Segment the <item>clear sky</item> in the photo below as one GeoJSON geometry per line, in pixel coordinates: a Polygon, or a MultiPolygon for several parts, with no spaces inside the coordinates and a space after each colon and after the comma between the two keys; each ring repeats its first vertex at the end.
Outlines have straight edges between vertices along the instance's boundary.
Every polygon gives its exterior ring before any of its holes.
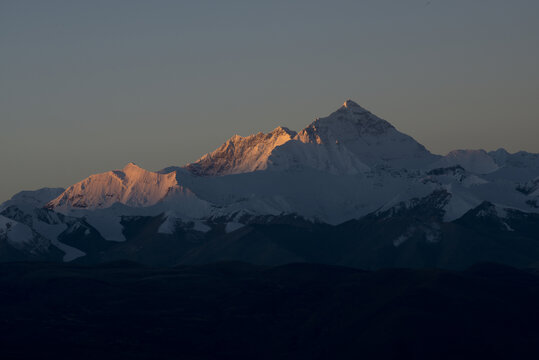
{"type": "Polygon", "coordinates": [[[476,148],[539,151],[539,0],[478,0],[230,1],[153,1],[0,0],[0,202],[20,190],[51,186],[67,186],[91,174],[122,167],[130,160],[152,171],[171,165],[183,165],[210,151],[235,134],[246,135],[260,131],[269,131],[280,124],[299,131],[315,118],[331,113],[348,97],[394,124],[398,129],[413,136],[433,152],[442,154],[456,148],[476,148]]]}

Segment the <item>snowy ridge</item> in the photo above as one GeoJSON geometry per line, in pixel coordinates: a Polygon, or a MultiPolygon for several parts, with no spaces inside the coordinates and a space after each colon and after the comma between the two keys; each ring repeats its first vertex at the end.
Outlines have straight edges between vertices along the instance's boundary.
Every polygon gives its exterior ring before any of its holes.
{"type": "Polygon", "coordinates": [[[16,194],[9,200],[5,202],[0,205],[0,212],[11,206],[15,206],[25,211],[30,211],[35,208],[39,208],[45,206],[50,200],[56,198],[66,190],[62,188],[43,188],[38,190],[32,191],[22,191],[16,194]]]}
{"type": "Polygon", "coordinates": [[[531,168],[535,169],[539,168],[539,154],[530,153],[525,151],[520,151],[512,154],[508,152],[505,149],[501,148],[499,149],[488,153],[496,163],[500,167],[527,168],[531,168]]]}
{"type": "Polygon", "coordinates": [[[58,197],[47,204],[48,208],[57,210],[69,208],[92,209],[107,208],[116,203],[120,203],[128,206],[139,207],[145,207],[154,205],[168,197],[192,196],[191,192],[177,183],[176,172],[164,174],[147,171],[132,163],[128,163],[123,169],[94,175],[70,187],[58,197]]]}
{"type": "Polygon", "coordinates": [[[268,160],[273,150],[277,147],[293,139],[296,133],[284,127],[278,127],[268,134],[260,133],[251,136],[243,137],[236,135],[227,141],[220,147],[213,152],[205,155],[194,163],[187,165],[187,168],[192,172],[199,175],[225,175],[249,172],[267,169],[269,164],[268,160]]]}
{"type": "Polygon", "coordinates": [[[499,167],[491,156],[484,150],[454,150],[449,153],[431,166],[436,167],[447,167],[459,165],[470,172],[478,174],[486,174],[491,173],[499,169],[499,167]]]}

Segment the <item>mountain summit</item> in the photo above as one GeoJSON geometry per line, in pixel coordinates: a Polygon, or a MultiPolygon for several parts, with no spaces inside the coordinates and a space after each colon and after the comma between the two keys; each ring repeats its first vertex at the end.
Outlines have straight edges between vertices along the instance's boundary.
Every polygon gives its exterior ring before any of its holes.
{"type": "Polygon", "coordinates": [[[260,133],[246,137],[234,136],[213,152],[188,165],[187,169],[196,175],[209,176],[235,174],[263,170],[283,170],[303,168],[310,168],[322,171],[328,171],[335,174],[354,174],[368,171],[374,166],[378,166],[422,168],[436,160],[437,156],[433,155],[411,137],[399,132],[388,122],[378,117],[351,100],[347,100],[341,107],[327,117],[317,119],[298,133],[283,127],[279,127],[268,134],[260,133]]]}
{"type": "Polygon", "coordinates": [[[350,99],[348,99],[343,103],[343,107],[349,108],[353,108],[353,107],[357,108],[361,108],[362,109],[359,105],[350,99]]]}
{"type": "Polygon", "coordinates": [[[187,165],[187,167],[193,174],[210,176],[217,175],[225,175],[249,172],[268,169],[269,163],[269,158],[275,148],[291,140],[296,136],[296,132],[290,130],[284,127],[278,127],[271,132],[266,134],[260,132],[257,134],[244,137],[237,135],[234,136],[213,152],[205,155],[194,163],[187,165]]]}
{"type": "Polygon", "coordinates": [[[165,174],[156,173],[145,170],[133,163],[129,163],[121,170],[115,170],[93,175],[80,182],[73,185],[56,198],[47,204],[48,208],[59,210],[63,208],[94,209],[107,208],[117,203],[135,207],[145,207],[154,205],[168,197],[176,194],[189,193],[177,181],[176,172],[165,174]]]}

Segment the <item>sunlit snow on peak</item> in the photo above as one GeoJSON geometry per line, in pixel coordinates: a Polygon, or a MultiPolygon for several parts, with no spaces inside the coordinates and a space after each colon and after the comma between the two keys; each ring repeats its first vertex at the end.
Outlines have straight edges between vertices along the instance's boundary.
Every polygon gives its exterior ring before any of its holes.
{"type": "Polygon", "coordinates": [[[362,107],[360,105],[353,101],[349,99],[344,102],[342,107],[347,108],[358,108],[362,109],[362,107]]]}

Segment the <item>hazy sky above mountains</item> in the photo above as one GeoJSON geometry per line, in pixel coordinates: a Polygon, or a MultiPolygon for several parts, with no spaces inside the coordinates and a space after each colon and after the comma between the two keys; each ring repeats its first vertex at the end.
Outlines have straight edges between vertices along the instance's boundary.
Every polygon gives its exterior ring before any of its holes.
{"type": "Polygon", "coordinates": [[[236,133],[246,135],[283,125],[297,131],[317,117],[329,115],[349,97],[439,154],[444,154],[455,148],[476,148],[539,151],[539,2],[535,0],[498,0],[232,1],[54,1],[1,0],[0,11],[0,202],[21,190],[49,186],[67,186],[93,173],[121,168],[130,160],[150,170],[192,162],[236,133]]]}

